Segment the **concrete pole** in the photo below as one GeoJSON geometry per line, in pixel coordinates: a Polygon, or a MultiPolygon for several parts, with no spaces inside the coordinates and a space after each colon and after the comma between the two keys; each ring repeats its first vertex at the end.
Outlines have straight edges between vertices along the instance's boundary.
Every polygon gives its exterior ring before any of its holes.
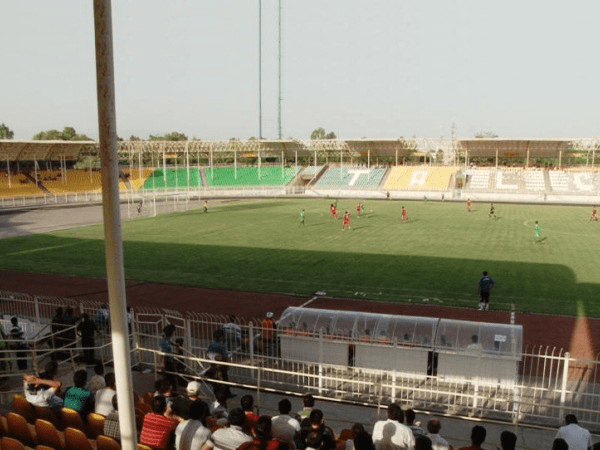
{"type": "Polygon", "coordinates": [[[119,197],[119,180],[116,125],[112,31],[111,0],[94,0],[94,15],[99,135],[102,169],[103,208],[105,248],[107,267],[107,279],[110,308],[111,332],[117,389],[122,450],[137,450],[137,438],[130,356],[126,304],[122,239],[119,197]]]}

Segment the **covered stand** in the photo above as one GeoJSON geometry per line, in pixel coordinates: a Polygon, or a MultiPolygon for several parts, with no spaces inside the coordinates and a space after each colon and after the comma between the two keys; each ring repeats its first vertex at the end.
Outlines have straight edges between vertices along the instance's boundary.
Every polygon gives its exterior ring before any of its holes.
{"type": "Polygon", "coordinates": [[[514,384],[522,351],[522,326],[424,317],[407,316],[288,307],[284,312],[278,324],[282,359],[286,360],[353,367],[363,370],[393,371],[428,376],[437,376],[449,379],[469,377],[476,377],[483,382],[514,384]]]}

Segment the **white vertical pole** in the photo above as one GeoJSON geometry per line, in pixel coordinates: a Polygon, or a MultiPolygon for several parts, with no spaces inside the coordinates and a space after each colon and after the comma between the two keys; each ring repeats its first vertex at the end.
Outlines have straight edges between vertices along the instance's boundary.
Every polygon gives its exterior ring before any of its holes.
{"type": "Polygon", "coordinates": [[[260,149],[257,153],[258,159],[258,178],[260,181],[261,177],[261,158],[260,149]]]}
{"type": "Polygon", "coordinates": [[[163,163],[163,178],[165,189],[166,191],[167,183],[167,171],[166,160],[165,149],[163,145],[162,149],[163,163]]]}
{"type": "Polygon", "coordinates": [[[284,153],[282,149],[281,154],[281,175],[282,181],[284,178],[284,153]]]}
{"type": "Polygon", "coordinates": [[[234,177],[237,181],[237,150],[234,150],[234,177]]]}
{"type": "Polygon", "coordinates": [[[11,188],[12,187],[11,180],[10,166],[10,162],[7,156],[7,172],[9,188],[11,188]]]}
{"type": "Polygon", "coordinates": [[[137,450],[137,437],[131,368],[128,334],[124,273],[124,266],[119,197],[119,181],[116,124],[114,79],[111,0],[94,0],[94,11],[99,137],[102,166],[102,175],[104,232],[107,272],[107,279],[110,309],[111,329],[115,373],[118,380],[117,388],[120,424],[121,443],[123,450],[137,450]]]}
{"type": "Polygon", "coordinates": [[[190,176],[189,157],[189,141],[186,141],[185,149],[186,157],[187,178],[187,188],[188,192],[190,188],[190,176]]]}

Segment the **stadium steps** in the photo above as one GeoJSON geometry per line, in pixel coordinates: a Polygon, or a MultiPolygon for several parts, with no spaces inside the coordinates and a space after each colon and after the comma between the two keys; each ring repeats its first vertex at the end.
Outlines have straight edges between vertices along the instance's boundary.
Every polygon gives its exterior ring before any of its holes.
{"type": "Polygon", "coordinates": [[[382,190],[384,187],[391,172],[390,168],[388,167],[385,172],[380,183],[377,188],[378,190],[382,190]]]}
{"type": "Polygon", "coordinates": [[[120,180],[126,187],[129,191],[133,190],[130,182],[124,171],[120,169],[119,172],[119,176],[120,180]]]}
{"type": "Polygon", "coordinates": [[[307,183],[306,188],[312,188],[329,169],[329,164],[324,164],[326,165],[323,165],[320,171],[315,174],[311,180],[307,183]]]}
{"type": "Polygon", "coordinates": [[[23,173],[33,184],[37,185],[38,188],[44,192],[44,194],[51,194],[51,192],[44,186],[42,181],[39,181],[34,178],[30,173],[23,173]]]}
{"type": "Polygon", "coordinates": [[[543,171],[544,175],[544,180],[546,188],[546,192],[551,192],[553,191],[551,182],[550,181],[549,173],[548,169],[543,171]]]}

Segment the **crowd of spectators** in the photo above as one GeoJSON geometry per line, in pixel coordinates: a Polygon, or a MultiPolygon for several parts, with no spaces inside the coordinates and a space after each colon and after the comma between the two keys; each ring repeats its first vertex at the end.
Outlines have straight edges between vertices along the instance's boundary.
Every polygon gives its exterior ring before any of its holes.
{"type": "MultiPolygon", "coordinates": [[[[158,450],[399,450],[407,449],[428,450],[476,450],[485,448],[503,450],[516,449],[517,437],[512,431],[504,431],[499,435],[500,446],[484,447],[487,437],[486,427],[475,424],[470,433],[470,445],[461,447],[452,445],[442,433],[442,422],[435,418],[428,421],[425,427],[418,421],[414,409],[405,409],[398,403],[388,404],[387,418],[371,424],[358,422],[338,435],[327,424],[323,410],[315,407],[315,398],[309,393],[302,398],[302,407],[295,411],[289,398],[281,398],[277,405],[277,415],[259,415],[252,395],[244,395],[237,402],[222,388],[213,390],[214,401],[204,401],[201,397],[202,384],[198,381],[190,381],[181,395],[164,375],[156,381],[154,393],[147,400],[149,412],[139,419],[139,442],[158,450]]],[[[23,376],[25,398],[34,406],[51,409],[59,419],[62,407],[78,411],[84,422],[91,411],[104,417],[104,435],[120,441],[119,420],[115,376],[113,372],[103,373],[104,368],[100,363],[94,367],[95,375],[88,380],[87,370],[79,369],[72,376],[73,385],[62,391],[63,385],[56,377],[57,363],[51,360],[39,375],[28,374],[23,376]]],[[[592,448],[590,432],[578,425],[575,415],[568,414],[565,419],[566,424],[558,430],[552,449],[586,450],[592,448]]]]}

